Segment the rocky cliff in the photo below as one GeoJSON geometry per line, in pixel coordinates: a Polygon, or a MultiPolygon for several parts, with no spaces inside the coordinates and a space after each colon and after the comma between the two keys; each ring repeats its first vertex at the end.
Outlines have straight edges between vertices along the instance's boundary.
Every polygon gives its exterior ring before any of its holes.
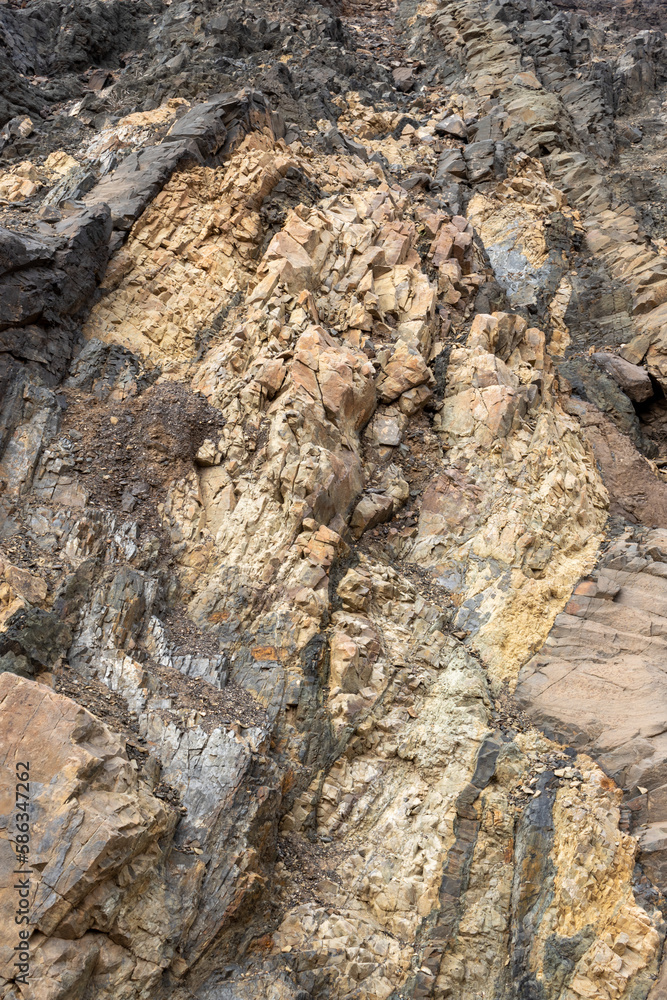
{"type": "Polygon", "coordinates": [[[17,1000],[666,1000],[667,889],[667,16],[660,0],[346,0],[345,5],[247,0],[1,0],[0,5],[0,813],[0,999],[17,1000]]]}

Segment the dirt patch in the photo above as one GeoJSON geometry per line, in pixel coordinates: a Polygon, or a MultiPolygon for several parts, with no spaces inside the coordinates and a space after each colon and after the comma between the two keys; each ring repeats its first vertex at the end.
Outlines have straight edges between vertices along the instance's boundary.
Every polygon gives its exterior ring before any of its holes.
{"type": "Polygon", "coordinates": [[[184,607],[180,605],[161,614],[160,620],[166,631],[172,651],[177,655],[217,656],[220,652],[218,641],[214,635],[201,629],[188,615],[184,607]]]}
{"type": "Polygon", "coordinates": [[[91,395],[71,390],[65,392],[67,406],[63,421],[63,433],[76,439],[78,447],[77,464],[91,505],[131,513],[138,521],[156,526],[156,503],[164,498],[169,485],[191,471],[196,453],[204,439],[215,434],[224,424],[220,412],[182,383],[164,382],[149,387],[143,394],[120,401],[109,399],[102,401],[91,395]]]}
{"type": "Polygon", "coordinates": [[[341,878],[337,871],[343,861],[351,852],[334,843],[313,843],[296,833],[288,833],[278,839],[278,858],[284,869],[278,871],[278,884],[280,888],[280,903],[289,908],[307,902],[313,901],[319,905],[329,905],[324,887],[318,888],[324,880],[341,885],[341,878]]]}
{"type": "Polygon", "coordinates": [[[151,661],[144,663],[150,673],[152,690],[160,697],[168,698],[174,709],[157,710],[156,714],[179,725],[179,717],[194,710],[200,715],[199,727],[209,733],[218,728],[230,729],[239,734],[240,730],[258,726],[268,729],[269,721],[265,708],[247,691],[231,683],[220,690],[201,678],[190,678],[174,668],[151,661]]]}
{"type": "Polygon", "coordinates": [[[57,692],[70,698],[93,714],[112,730],[134,741],[138,740],[138,722],[131,714],[124,698],[119,694],[110,690],[104,683],[94,678],[85,678],[71,669],[68,663],[64,663],[54,671],[54,687],[57,692]]]}

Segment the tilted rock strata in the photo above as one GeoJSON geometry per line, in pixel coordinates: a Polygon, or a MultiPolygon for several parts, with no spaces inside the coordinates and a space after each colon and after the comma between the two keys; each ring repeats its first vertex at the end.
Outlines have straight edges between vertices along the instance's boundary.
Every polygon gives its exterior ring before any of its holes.
{"type": "MultiPolygon", "coordinates": [[[[33,989],[34,997],[182,998],[455,997],[640,998],[659,996],[664,866],[660,584],[664,482],[659,471],[660,419],[644,416],[661,392],[662,247],[643,236],[634,208],[621,203],[606,173],[621,132],[613,117],[646,100],[663,82],[660,40],[650,32],[620,55],[577,14],[563,14],[547,3],[457,3],[347,13],[346,27],[319,7],[293,13],[294,25],[233,10],[115,5],[93,17],[92,45],[106,45],[113,67],[84,74],[88,95],[66,107],[68,151],[56,151],[46,91],[15,106],[20,115],[45,108],[41,162],[18,161],[35,125],[18,117],[5,130],[12,165],[3,177],[5,282],[0,551],[0,654],[6,783],[26,749],[35,763],[33,989]],[[117,67],[109,23],[124,37],[137,16],[142,53],[117,67]],[[634,521],[608,547],[608,514],[634,521]],[[14,208],[26,199],[45,221],[23,225],[14,208]],[[382,65],[360,41],[399,57],[400,66],[382,65]],[[588,46],[616,61],[593,73],[588,46]],[[34,705],[29,736],[13,723],[34,705]],[[265,90],[223,93],[235,81],[265,90]]],[[[30,9],[5,12],[13,66],[57,75],[62,99],[80,97],[70,68],[90,60],[86,38],[46,59],[47,39],[60,23],[53,13],[20,45],[30,9]]],[[[28,995],[7,970],[4,1000],[28,995]]],[[[14,860],[5,824],[5,860],[14,860]]]]}

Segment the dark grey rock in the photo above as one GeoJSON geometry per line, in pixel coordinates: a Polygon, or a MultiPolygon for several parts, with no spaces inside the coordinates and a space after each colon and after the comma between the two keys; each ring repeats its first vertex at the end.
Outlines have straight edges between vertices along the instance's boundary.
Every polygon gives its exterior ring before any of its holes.
{"type": "Polygon", "coordinates": [[[406,190],[410,190],[416,187],[421,186],[428,190],[430,187],[433,179],[430,174],[423,172],[415,172],[410,174],[400,182],[402,187],[406,190]]]}
{"type": "Polygon", "coordinates": [[[180,143],[191,141],[195,142],[202,157],[206,157],[215,153],[223,144],[227,135],[225,120],[230,108],[235,108],[238,103],[233,94],[227,94],[200,105],[194,107],[175,123],[170,132],[165,138],[164,144],[180,143]]]}
{"type": "Polygon", "coordinates": [[[591,402],[601,411],[607,413],[622,432],[628,434],[637,445],[643,445],[643,440],[638,419],[631,401],[619,386],[616,380],[608,375],[590,359],[582,357],[574,357],[558,364],[558,370],[568,381],[576,394],[591,402]]]}
{"type": "Polygon", "coordinates": [[[113,227],[122,230],[129,230],[134,222],[164,185],[178,166],[189,160],[201,160],[198,144],[194,141],[182,141],[147,147],[129,155],[115,170],[102,179],[84,200],[88,204],[103,202],[109,205],[113,227]]]}
{"type": "Polygon", "coordinates": [[[324,134],[324,141],[325,149],[331,153],[337,152],[344,155],[349,154],[355,155],[361,158],[364,162],[368,162],[369,157],[365,146],[340,133],[336,128],[331,128],[324,134]]]}
{"type": "Polygon", "coordinates": [[[462,118],[457,115],[452,115],[436,124],[435,129],[436,134],[444,136],[451,136],[466,141],[468,137],[468,129],[462,118]]]}
{"type": "Polygon", "coordinates": [[[452,177],[459,178],[463,180],[467,179],[468,169],[463,154],[459,149],[454,149],[443,152],[439,159],[436,174],[436,180],[443,182],[449,179],[448,174],[452,177]]]}
{"type": "Polygon", "coordinates": [[[643,402],[652,397],[654,392],[652,383],[647,371],[640,366],[632,364],[616,355],[606,352],[597,352],[592,355],[592,360],[613,379],[633,402],[643,402]]]}
{"type": "Polygon", "coordinates": [[[468,177],[471,183],[475,183],[493,177],[494,171],[495,143],[491,140],[482,140],[470,144],[466,147],[463,154],[468,170],[468,177]]]}
{"type": "Polygon", "coordinates": [[[38,609],[33,609],[29,611],[21,610],[17,612],[6,622],[0,638],[0,655],[5,661],[5,669],[12,669],[7,664],[19,665],[29,674],[34,672],[37,667],[48,668],[56,664],[66,652],[71,642],[72,636],[69,628],[52,613],[38,609]],[[23,666],[24,662],[30,666],[23,666]]]}

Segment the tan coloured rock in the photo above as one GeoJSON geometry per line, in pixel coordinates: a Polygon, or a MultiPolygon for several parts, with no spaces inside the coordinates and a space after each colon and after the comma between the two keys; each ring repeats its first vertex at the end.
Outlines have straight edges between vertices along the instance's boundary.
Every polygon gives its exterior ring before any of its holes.
{"type": "Polygon", "coordinates": [[[19,567],[9,565],[4,568],[5,579],[14,593],[33,605],[43,603],[47,596],[47,586],[44,580],[26,570],[19,567]]]}
{"type": "Polygon", "coordinates": [[[383,402],[390,402],[398,398],[403,392],[417,387],[432,380],[432,376],[421,354],[404,341],[399,342],[386,364],[378,381],[378,391],[383,402]]]}
{"type": "Polygon", "coordinates": [[[263,364],[259,373],[256,377],[257,382],[266,389],[268,398],[271,399],[280,389],[284,381],[286,373],[286,368],[283,362],[276,359],[271,359],[263,364]]]}
{"type": "Polygon", "coordinates": [[[337,592],[341,598],[345,610],[354,611],[365,611],[369,605],[371,589],[371,578],[365,574],[362,574],[351,568],[338,585],[337,592]]]}
{"type": "MultiPolygon", "coordinates": [[[[31,812],[31,918],[39,995],[50,998],[80,995],[93,982],[102,936],[86,930],[108,931],[124,911],[137,905],[132,880],[127,878],[128,866],[134,862],[138,869],[155,866],[160,856],[158,842],[172,833],[177,818],[151,791],[130,764],[122,741],[90,713],[44,686],[4,672],[0,677],[4,796],[7,803],[2,862],[4,873],[1,903],[4,926],[12,926],[16,899],[11,873],[17,861],[10,839],[15,831],[7,824],[13,816],[11,797],[15,784],[15,763],[25,758],[30,762],[31,812]],[[63,827],[71,831],[61,851],[53,852],[53,844],[63,827]],[[16,727],[16,721],[30,717],[30,726],[16,727]]],[[[159,966],[139,963],[132,942],[121,951],[128,980],[135,971],[144,984],[155,982],[159,966]]],[[[13,943],[7,936],[1,954],[3,976],[12,979],[13,943]]]]}
{"type": "MultiPolygon", "coordinates": [[[[591,904],[597,907],[599,917],[595,935],[589,947],[577,961],[571,983],[572,993],[580,996],[622,993],[640,970],[653,966],[657,940],[655,926],[646,911],[637,905],[626,877],[634,865],[636,846],[634,839],[618,832],[620,790],[613,788],[603,772],[581,756],[578,761],[582,778],[581,786],[572,788],[562,787],[557,794],[554,805],[555,842],[552,854],[557,870],[552,914],[567,928],[568,936],[575,934],[585,925],[585,914],[591,904]],[[604,885],[590,873],[613,869],[614,880],[604,885]],[[590,807],[594,802],[605,805],[592,816],[590,807]],[[584,809],[591,818],[582,824],[580,818],[584,809]]],[[[539,935],[531,950],[536,958],[545,946],[539,935]]]]}
{"type": "MultiPolygon", "coordinates": [[[[619,792],[585,756],[569,757],[490,698],[487,670],[496,694],[541,645],[578,578],[593,566],[609,503],[602,478],[625,451],[611,436],[605,463],[589,407],[563,397],[554,379],[545,334],[511,313],[472,315],[492,276],[469,221],[431,208],[432,191],[397,186],[378,164],[273,140],[267,130],[249,136],[222,167],[189,167],[173,176],[112,261],[86,332],[160,362],[161,376],[194,386],[221,412],[220,429],[202,428],[191,449],[197,463],[177,474],[157,461],[161,495],[147,524],[105,507],[71,513],[72,482],[57,483],[67,510],[41,507],[43,552],[58,551],[66,583],[53,606],[78,622],[69,660],[74,683],[114,693],[162,761],[163,779],[185,802],[176,843],[133,863],[108,896],[95,888],[48,938],[35,933],[35,965],[47,996],[149,1000],[163,976],[176,1000],[228,992],[245,1000],[298,1000],[300,994],[379,1000],[395,996],[504,996],[516,977],[562,995],[641,1000],[658,966],[661,918],[632,894],[635,839],[620,829],[619,792]],[[270,192],[287,172],[306,202],[288,210],[270,192]],[[407,525],[355,538],[409,504],[407,525]],[[271,721],[258,726],[242,712],[250,691],[271,721]],[[427,362],[452,348],[445,380],[437,362],[439,400],[427,362]],[[435,274],[422,271],[422,253],[430,240],[435,274]],[[220,693],[233,695],[221,716],[213,708],[220,693]],[[552,990],[554,967],[570,978],[552,990]],[[288,843],[275,841],[278,818],[288,843]],[[108,918],[120,897],[129,904],[108,918]]],[[[586,130],[565,109],[572,79],[561,90],[529,73],[521,33],[561,31],[540,21],[508,25],[467,1],[420,7],[414,31],[432,31],[470,74],[461,95],[424,91],[419,100],[447,102],[497,141],[482,193],[473,193],[469,215],[500,277],[503,252],[522,255],[521,284],[549,292],[553,354],[567,347],[573,249],[553,251],[547,220],[557,212],[581,230],[554,177],[599,214],[604,185],[580,153],[554,154],[551,180],[535,159],[509,156],[507,180],[492,180],[505,155],[500,136],[534,153],[575,145],[586,130]],[[500,96],[484,120],[481,98],[500,96]]],[[[394,166],[435,173],[440,150],[433,125],[400,125],[402,112],[377,111],[351,93],[335,98],[350,148],[360,139],[394,166]]],[[[45,477],[39,414],[3,464],[13,499],[45,477]]],[[[655,781],[641,805],[649,824],[641,840],[647,868],[663,877],[663,787],[655,781]]],[[[120,151],[172,119],[172,108],[134,114],[96,138],[120,151]]],[[[635,241],[637,229],[618,218],[590,226],[589,244],[600,253],[635,241]]],[[[618,605],[624,588],[604,574],[570,599],[618,605]]],[[[640,490],[613,510],[657,510],[640,495],[659,474],[632,452],[640,490]]],[[[655,314],[648,341],[654,373],[661,365],[655,314]]],[[[635,307],[660,298],[648,281],[636,287],[635,307]]],[[[661,554],[664,540],[655,534],[650,551],[661,554]]],[[[205,47],[220,29],[206,24],[205,47]]]]}
{"type": "Polygon", "coordinates": [[[367,530],[390,519],[394,510],[394,504],[392,498],[382,494],[374,494],[363,498],[354,509],[350,523],[350,527],[354,537],[359,538],[367,530]]]}
{"type": "MultiPolygon", "coordinates": [[[[251,263],[260,234],[258,211],[262,199],[294,163],[286,149],[276,158],[262,149],[270,143],[255,139],[234,156],[230,169],[197,168],[174,175],[137,223],[123,252],[127,265],[118,285],[107,286],[110,293],[92,312],[86,327],[86,336],[117,340],[141,354],[154,356],[191,357],[197,331],[206,328],[231,290],[246,286],[254,269],[251,263]],[[138,268],[146,277],[139,286],[135,269],[130,273],[127,268],[138,268]]],[[[298,245],[294,252],[304,253],[298,245]]]]}
{"type": "Polygon", "coordinates": [[[549,374],[541,374],[541,392],[532,380],[538,373],[537,362],[547,364],[542,351],[543,337],[526,329],[525,320],[505,314],[475,316],[466,347],[451,349],[445,405],[434,419],[455,474],[455,487],[427,494],[417,537],[410,547],[412,557],[431,566],[443,585],[458,595],[462,606],[456,619],[462,624],[474,621],[485,657],[500,677],[510,677],[530,652],[539,648],[580,574],[592,565],[606,506],[606,493],[597,473],[593,474],[588,450],[578,427],[562,410],[551,394],[549,374]],[[496,580],[476,560],[489,558],[504,566],[512,589],[502,592],[496,580]],[[557,498],[569,490],[578,496],[578,504],[564,508],[557,498]],[[476,498],[482,482],[486,482],[486,502],[482,510],[476,498]],[[481,448],[488,456],[486,468],[479,468],[477,456],[481,448]],[[467,525],[465,535],[460,534],[459,523],[467,525]],[[562,547],[554,545],[554,538],[562,538],[562,547]],[[458,489],[464,502],[459,510],[458,489]],[[501,361],[505,356],[513,367],[501,361]]]}
{"type": "Polygon", "coordinates": [[[373,368],[365,357],[341,346],[321,328],[314,327],[305,332],[297,341],[291,372],[295,384],[302,386],[312,398],[320,400],[325,410],[341,429],[349,426],[357,432],[366,424],[375,406],[375,394],[372,381],[373,368]]]}
{"type": "MultiPolygon", "coordinates": [[[[590,581],[580,585],[556,621],[544,649],[521,670],[516,695],[535,719],[550,732],[567,737],[593,749],[607,771],[626,787],[662,785],[667,748],[664,740],[661,660],[663,656],[667,586],[664,561],[667,538],[664,528],[649,532],[639,547],[629,531],[613,544],[590,581]]],[[[647,854],[646,864],[661,883],[665,873],[664,846],[656,843],[647,854]]],[[[656,801],[650,817],[657,829],[663,812],[656,801]]]]}
{"type": "Polygon", "coordinates": [[[0,173],[0,197],[8,202],[18,202],[31,197],[38,192],[43,182],[43,178],[33,164],[28,161],[24,161],[9,171],[0,173]]]}
{"type": "Polygon", "coordinates": [[[407,390],[402,393],[398,399],[397,404],[402,413],[408,416],[413,416],[433,398],[433,392],[425,383],[413,389],[407,390]]]}

